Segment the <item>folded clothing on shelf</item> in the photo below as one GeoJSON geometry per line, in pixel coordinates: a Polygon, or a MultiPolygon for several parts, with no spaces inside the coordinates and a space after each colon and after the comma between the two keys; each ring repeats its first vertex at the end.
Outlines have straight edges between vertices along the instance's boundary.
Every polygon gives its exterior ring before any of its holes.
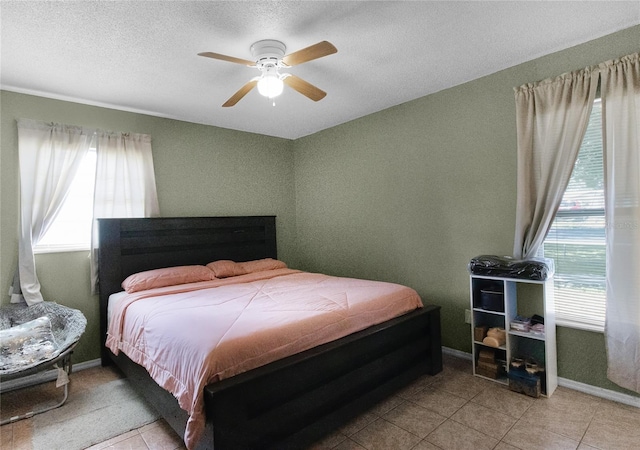
{"type": "Polygon", "coordinates": [[[521,316],[516,316],[510,324],[510,329],[512,330],[524,332],[528,332],[530,330],[531,326],[531,321],[529,318],[521,316]]]}
{"type": "Polygon", "coordinates": [[[529,332],[533,334],[540,335],[544,335],[545,331],[545,329],[544,324],[542,324],[538,323],[531,326],[529,332]]]}

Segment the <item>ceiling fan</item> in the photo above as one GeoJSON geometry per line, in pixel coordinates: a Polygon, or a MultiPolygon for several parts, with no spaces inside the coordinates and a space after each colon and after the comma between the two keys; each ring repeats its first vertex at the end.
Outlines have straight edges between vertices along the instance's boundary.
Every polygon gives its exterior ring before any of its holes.
{"type": "Polygon", "coordinates": [[[271,99],[281,94],[284,83],[313,101],[318,101],[327,96],[325,92],[297,76],[287,73],[282,73],[278,71],[335,53],[337,49],[329,42],[323,41],[292,53],[285,56],[286,47],[282,42],[275,40],[261,40],[251,45],[250,50],[254,61],[234,57],[211,52],[202,52],[197,55],[258,68],[262,74],[252,79],[244,85],[221,106],[226,107],[232,107],[256,86],[260,94],[271,99]]]}

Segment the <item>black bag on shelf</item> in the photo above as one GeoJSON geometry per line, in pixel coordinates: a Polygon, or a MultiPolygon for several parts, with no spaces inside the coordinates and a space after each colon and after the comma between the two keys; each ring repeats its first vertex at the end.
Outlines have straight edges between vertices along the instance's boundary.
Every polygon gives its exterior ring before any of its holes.
{"type": "Polygon", "coordinates": [[[555,268],[553,259],[545,258],[533,258],[525,260],[518,260],[508,256],[481,255],[471,259],[468,266],[469,272],[474,275],[479,275],[500,277],[526,279],[530,280],[543,281],[553,276],[555,268]]]}

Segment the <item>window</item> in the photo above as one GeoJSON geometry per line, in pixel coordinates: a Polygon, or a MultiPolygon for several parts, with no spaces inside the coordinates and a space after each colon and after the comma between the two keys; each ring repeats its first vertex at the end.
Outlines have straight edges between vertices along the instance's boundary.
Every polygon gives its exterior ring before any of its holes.
{"type": "Polygon", "coordinates": [[[41,240],[34,248],[34,253],[42,253],[85,250],[90,250],[91,229],[93,214],[93,203],[96,167],[96,148],[92,147],[85,157],[75,176],[61,209],[54,222],[41,240]]]}
{"type": "Polygon", "coordinates": [[[543,247],[543,256],[555,259],[554,295],[556,310],[556,323],[560,325],[602,332],[604,328],[606,297],[605,247],[604,175],[603,164],[602,113],[601,103],[598,98],[594,104],[589,123],[571,177],[555,219],[545,240],[543,247]]]}

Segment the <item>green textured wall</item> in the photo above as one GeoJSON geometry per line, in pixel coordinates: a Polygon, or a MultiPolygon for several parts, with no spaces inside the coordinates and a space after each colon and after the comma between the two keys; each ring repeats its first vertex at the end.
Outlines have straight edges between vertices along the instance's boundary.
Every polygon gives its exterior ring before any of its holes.
{"type": "MultiPolygon", "coordinates": [[[[443,345],[470,353],[470,326],[464,323],[464,310],[468,308],[468,277],[466,265],[470,258],[479,254],[512,254],[516,198],[516,139],[514,87],[554,76],[638,51],[640,46],[640,27],[636,27],[505,70],[489,76],[382,111],[295,141],[296,212],[298,255],[302,267],[308,270],[400,282],[416,288],[426,302],[442,305],[443,345]]],[[[559,376],[602,387],[615,388],[605,377],[606,358],[603,335],[563,328],[558,331],[559,376]]]]}
{"type": "MultiPolygon", "coordinates": [[[[26,95],[4,91],[0,93],[1,123],[0,196],[2,216],[0,220],[0,293],[7,293],[17,259],[17,242],[19,190],[16,118],[27,118],[93,127],[108,130],[151,134],[160,210],[163,216],[235,215],[277,215],[279,257],[294,265],[295,225],[293,159],[291,141],[207,126],[26,95]]],[[[44,297],[83,311],[88,321],[87,329],[75,351],[74,361],[79,362],[99,358],[98,298],[90,294],[88,251],[37,255],[36,263],[44,297]]],[[[8,301],[7,295],[1,295],[2,304],[8,301]]]]}

